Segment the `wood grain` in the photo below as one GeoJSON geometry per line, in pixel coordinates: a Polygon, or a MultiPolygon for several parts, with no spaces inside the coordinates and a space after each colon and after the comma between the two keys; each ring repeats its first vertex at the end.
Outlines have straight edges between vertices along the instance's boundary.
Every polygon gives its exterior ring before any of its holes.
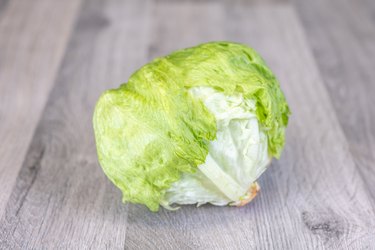
{"type": "Polygon", "coordinates": [[[375,20],[374,16],[375,10],[375,1],[333,1],[296,1],[297,8],[318,65],[338,116],[341,125],[350,145],[350,150],[370,193],[375,202],[375,110],[374,106],[375,86],[375,20]],[[334,7],[335,11],[331,11],[334,7]]]}
{"type": "Polygon", "coordinates": [[[0,8],[0,137],[1,141],[0,150],[0,216],[2,215],[8,198],[24,158],[52,85],[66,45],[80,2],[73,0],[55,2],[43,0],[33,1],[1,1],[0,8]]]}
{"type": "Polygon", "coordinates": [[[178,212],[160,211],[157,215],[140,206],[130,205],[126,240],[128,249],[152,249],[155,245],[170,249],[184,248],[201,249],[247,249],[251,248],[266,249],[366,248],[374,245],[374,214],[361,177],[358,173],[320,77],[300,26],[293,10],[287,6],[259,7],[226,5],[221,7],[217,5],[184,3],[172,4],[160,4],[155,12],[153,55],[164,54],[177,46],[188,45],[198,42],[201,37],[206,40],[227,39],[246,43],[255,47],[266,59],[279,77],[293,113],[290,124],[285,152],[280,161],[274,162],[269,170],[261,178],[260,183],[263,189],[254,202],[244,208],[237,208],[205,206],[197,209],[192,206],[183,207],[178,212]],[[214,15],[206,15],[210,9],[214,9],[214,15]],[[188,30],[180,28],[188,25],[192,26],[188,30]],[[174,22],[170,23],[171,16],[174,22]]]}
{"type": "Polygon", "coordinates": [[[129,77],[130,73],[145,62],[148,43],[150,8],[150,1],[95,0],[97,1],[86,1],[80,14],[55,84],[23,165],[7,205],[5,213],[0,222],[0,247],[8,249],[122,249],[124,244],[127,215],[126,208],[121,202],[121,195],[106,178],[98,165],[92,128],[92,114],[95,103],[101,92],[108,88],[116,86],[129,77]]]}
{"type": "Polygon", "coordinates": [[[152,41],[149,52],[149,60],[153,59],[153,58],[166,55],[175,50],[196,45],[202,43],[213,40],[222,40],[225,38],[224,31],[219,28],[223,26],[225,21],[223,18],[225,11],[225,9],[223,5],[219,3],[202,3],[180,2],[176,3],[166,2],[162,2],[155,5],[154,18],[152,29],[152,41]],[[206,28],[202,28],[203,23],[206,28]],[[172,19],[173,22],[167,21],[172,19]],[[205,13],[211,13],[208,15],[205,13]]]}

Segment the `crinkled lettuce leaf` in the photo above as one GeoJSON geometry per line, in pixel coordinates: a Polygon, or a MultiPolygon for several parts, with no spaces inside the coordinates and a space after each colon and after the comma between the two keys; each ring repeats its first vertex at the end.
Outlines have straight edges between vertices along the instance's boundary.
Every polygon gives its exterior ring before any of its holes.
{"type": "Polygon", "coordinates": [[[106,175],[123,192],[123,201],[145,204],[153,211],[157,211],[160,203],[164,203],[167,196],[166,192],[185,175],[196,173],[199,166],[206,162],[211,144],[217,137],[218,127],[217,118],[201,99],[196,97],[190,90],[199,87],[208,87],[226,96],[240,96],[245,100],[251,100],[256,108],[251,110],[255,115],[267,141],[267,156],[279,157],[284,144],[285,130],[288,121],[289,109],[276,78],[260,56],[252,49],[244,45],[227,42],[211,42],[194,47],[177,51],[165,57],[158,58],[145,65],[133,74],[128,81],[117,89],[109,90],[102,94],[96,105],[93,121],[99,161],[106,175]]]}
{"type": "Polygon", "coordinates": [[[215,115],[217,126],[217,135],[215,140],[210,141],[208,154],[205,163],[198,166],[198,170],[193,173],[183,173],[180,180],[172,184],[171,188],[167,190],[164,200],[162,204],[172,207],[172,204],[200,204],[210,203],[216,205],[225,205],[229,204],[238,205],[241,201],[247,199],[248,191],[251,186],[266,169],[266,168],[272,157],[268,154],[267,137],[257,119],[255,101],[248,99],[244,99],[240,93],[232,96],[227,96],[220,92],[208,87],[193,87],[190,90],[194,97],[202,100],[211,113],[215,115]]]}

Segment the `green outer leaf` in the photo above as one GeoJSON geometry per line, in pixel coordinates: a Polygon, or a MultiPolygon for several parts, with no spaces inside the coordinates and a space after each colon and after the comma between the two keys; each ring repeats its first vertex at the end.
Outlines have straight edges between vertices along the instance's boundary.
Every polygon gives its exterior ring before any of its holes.
{"type": "Polygon", "coordinates": [[[99,160],[104,171],[109,178],[123,193],[123,200],[147,205],[152,211],[157,211],[166,190],[179,179],[182,172],[194,172],[197,166],[203,163],[208,153],[208,141],[215,139],[217,129],[215,119],[201,101],[195,99],[188,93],[188,89],[195,86],[210,86],[229,95],[240,93],[245,97],[256,100],[257,116],[268,136],[269,153],[278,158],[284,145],[285,129],[288,121],[289,109],[275,77],[259,55],[252,49],[244,45],[227,42],[212,42],[175,52],[166,57],[158,58],[144,66],[132,75],[127,84],[123,84],[118,89],[106,91],[99,99],[94,114],[94,127],[99,160]]]}

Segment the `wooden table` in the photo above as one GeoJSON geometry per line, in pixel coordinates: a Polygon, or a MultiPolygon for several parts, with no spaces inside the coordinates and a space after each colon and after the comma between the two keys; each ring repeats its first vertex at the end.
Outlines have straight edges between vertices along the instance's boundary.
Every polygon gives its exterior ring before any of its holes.
{"type": "Polygon", "coordinates": [[[258,1],[158,0],[67,0],[63,1],[39,0],[0,0],[0,249],[254,249],[375,249],[375,2],[371,0],[258,1]],[[293,113],[288,127],[286,148],[280,160],[274,161],[268,170],[260,179],[261,193],[251,204],[241,208],[205,206],[198,208],[186,206],[175,213],[161,209],[159,213],[151,213],[143,206],[121,203],[121,194],[107,179],[98,165],[91,122],[94,105],[101,92],[125,82],[132,72],[151,59],[174,50],[212,40],[230,40],[248,44],[260,52],[279,78],[293,113]]]}

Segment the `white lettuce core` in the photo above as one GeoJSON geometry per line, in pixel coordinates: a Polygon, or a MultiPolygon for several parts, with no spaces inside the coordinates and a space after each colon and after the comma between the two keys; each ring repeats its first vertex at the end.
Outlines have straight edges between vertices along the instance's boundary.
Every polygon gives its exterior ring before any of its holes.
{"type": "Polygon", "coordinates": [[[197,172],[192,174],[188,173],[182,174],[181,179],[173,184],[166,192],[164,200],[162,205],[168,207],[172,204],[200,204],[210,203],[217,205],[237,204],[246,198],[250,187],[265,170],[271,159],[268,153],[267,142],[267,136],[262,130],[255,114],[255,101],[251,100],[245,99],[240,95],[232,96],[227,96],[217,91],[210,87],[193,87],[189,92],[196,98],[201,100],[215,117],[217,124],[217,138],[213,141],[209,141],[209,151],[205,163],[199,166],[197,172]]]}

